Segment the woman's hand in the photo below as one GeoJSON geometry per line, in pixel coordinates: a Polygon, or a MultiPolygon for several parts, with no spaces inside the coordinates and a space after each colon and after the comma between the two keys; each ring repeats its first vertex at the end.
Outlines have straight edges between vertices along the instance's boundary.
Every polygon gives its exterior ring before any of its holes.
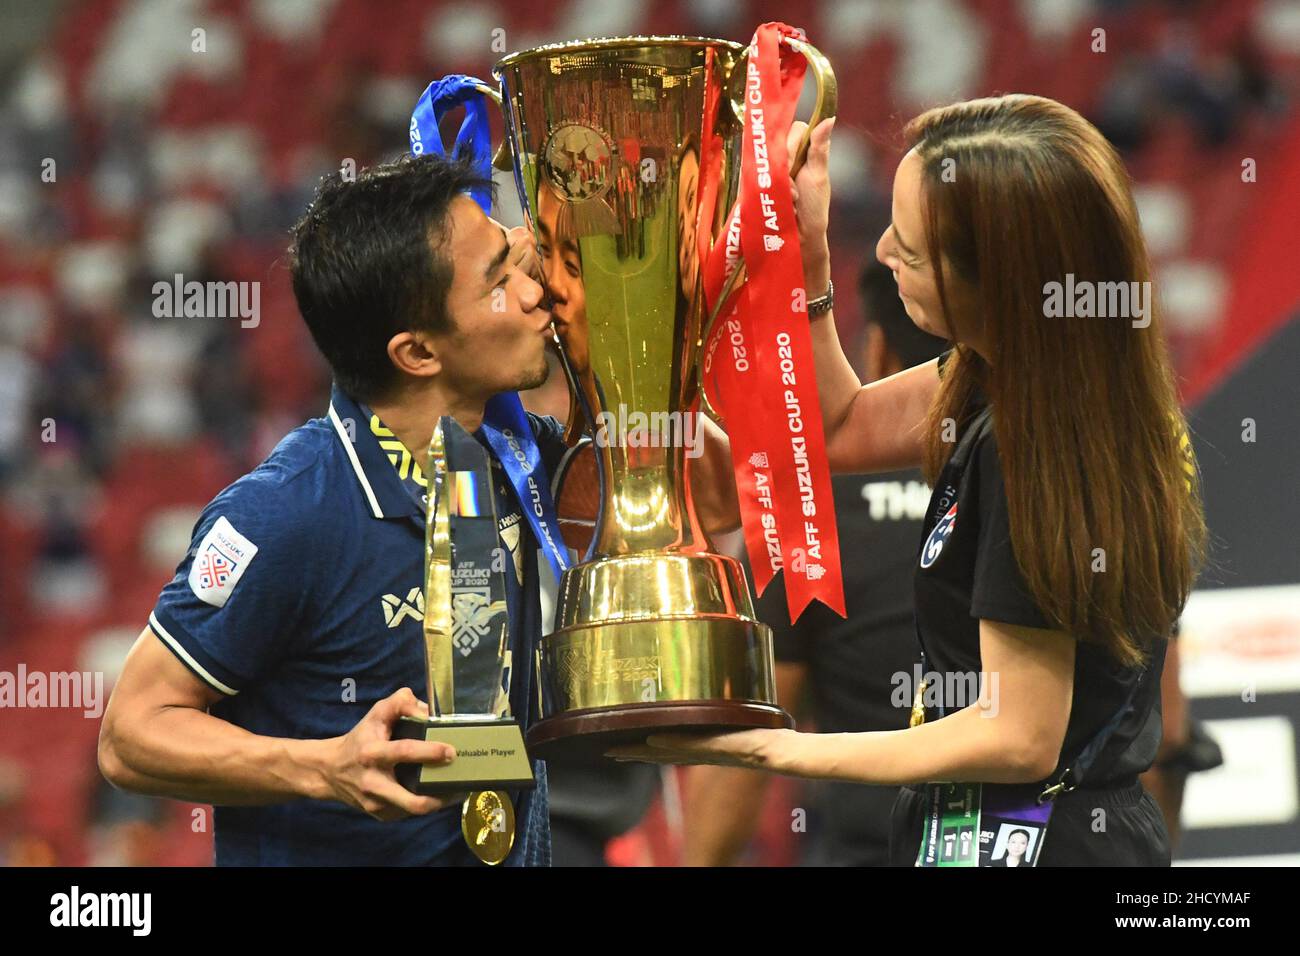
{"type": "MultiPolygon", "coordinates": [[[[792,190],[799,235],[807,294],[811,299],[826,293],[830,278],[830,257],[827,237],[831,192],[828,170],[828,160],[831,134],[835,120],[834,116],[821,122],[813,131],[805,163],[794,178],[792,190]]],[[[791,126],[787,139],[787,154],[793,156],[808,124],[796,120],[791,126]]]]}
{"type": "Polygon", "coordinates": [[[510,251],[508,258],[511,265],[523,271],[536,281],[542,282],[542,273],[541,262],[532,233],[526,226],[519,226],[507,230],[507,239],[510,251]]]}
{"type": "Polygon", "coordinates": [[[621,746],[610,750],[606,755],[619,760],[634,760],[656,763],[679,764],[707,764],[779,771],[784,746],[795,732],[781,729],[756,729],[709,736],[697,736],[682,734],[658,734],[649,736],[644,745],[621,746]]]}

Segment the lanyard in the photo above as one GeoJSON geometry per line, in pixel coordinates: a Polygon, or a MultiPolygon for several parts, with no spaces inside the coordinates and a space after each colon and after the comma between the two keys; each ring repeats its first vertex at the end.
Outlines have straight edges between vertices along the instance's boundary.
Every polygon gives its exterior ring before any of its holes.
{"type": "MultiPolygon", "coordinates": [[[[984,435],[991,426],[991,408],[986,406],[973,418],[963,434],[940,477],[941,484],[945,475],[954,469],[963,471],[972,448],[978,439],[984,435]]],[[[926,685],[924,679],[916,689],[909,726],[916,726],[924,721],[924,694],[926,685]]],[[[951,502],[941,502],[941,507],[928,517],[922,533],[922,548],[924,548],[932,529],[951,502]]],[[[921,656],[922,674],[926,672],[927,657],[918,619],[914,613],[914,627],[921,656]]],[[[941,700],[938,706],[940,719],[945,715],[945,709],[941,700]]],[[[953,483],[955,501],[958,483],[953,483]]]]}
{"type": "Polygon", "coordinates": [[[540,451],[534,439],[532,428],[517,393],[507,392],[493,397],[486,405],[481,432],[504,469],[525,515],[558,580],[568,567],[567,553],[559,532],[559,526],[554,504],[544,472],[540,451]]]}

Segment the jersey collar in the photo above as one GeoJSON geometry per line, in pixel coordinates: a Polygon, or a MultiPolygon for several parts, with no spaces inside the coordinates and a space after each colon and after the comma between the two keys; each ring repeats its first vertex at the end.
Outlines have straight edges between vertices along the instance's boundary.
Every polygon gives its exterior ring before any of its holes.
{"type": "Polygon", "coordinates": [[[423,512],[405,488],[387,453],[380,447],[379,440],[371,431],[368,417],[358,404],[335,384],[332,389],[328,417],[330,424],[342,446],[353,471],[359,483],[372,516],[380,519],[412,516],[424,521],[423,512]]]}

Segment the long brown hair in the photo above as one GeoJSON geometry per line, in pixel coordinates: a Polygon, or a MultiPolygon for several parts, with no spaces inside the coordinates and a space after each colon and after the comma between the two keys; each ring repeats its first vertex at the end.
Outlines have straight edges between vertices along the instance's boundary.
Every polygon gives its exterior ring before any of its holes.
{"type": "Polygon", "coordinates": [[[989,401],[1006,491],[1013,551],[1033,598],[1055,627],[1105,646],[1117,661],[1130,666],[1144,659],[1152,638],[1167,637],[1190,591],[1203,556],[1205,528],[1196,470],[1153,297],[1146,296],[1148,326],[1135,328],[1131,317],[1048,317],[1048,283],[1062,283],[1150,283],[1150,266],[1126,172],[1116,152],[1096,129],[1072,109],[1040,96],[1010,95],[933,108],[914,119],[904,131],[921,161],[927,247],[950,335],[955,339],[950,302],[970,302],[982,327],[989,361],[958,343],[930,413],[926,471],[932,482],[954,449],[946,422],[969,419],[978,391],[989,401]]]}

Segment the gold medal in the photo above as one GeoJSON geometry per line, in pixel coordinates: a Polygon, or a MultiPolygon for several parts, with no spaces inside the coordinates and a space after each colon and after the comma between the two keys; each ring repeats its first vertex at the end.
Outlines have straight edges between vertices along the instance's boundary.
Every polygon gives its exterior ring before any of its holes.
{"type": "Polygon", "coordinates": [[[470,794],[463,805],[462,816],[462,833],[468,847],[480,860],[489,865],[496,865],[504,861],[511,851],[515,838],[515,812],[509,795],[502,791],[478,791],[470,794]]]}

